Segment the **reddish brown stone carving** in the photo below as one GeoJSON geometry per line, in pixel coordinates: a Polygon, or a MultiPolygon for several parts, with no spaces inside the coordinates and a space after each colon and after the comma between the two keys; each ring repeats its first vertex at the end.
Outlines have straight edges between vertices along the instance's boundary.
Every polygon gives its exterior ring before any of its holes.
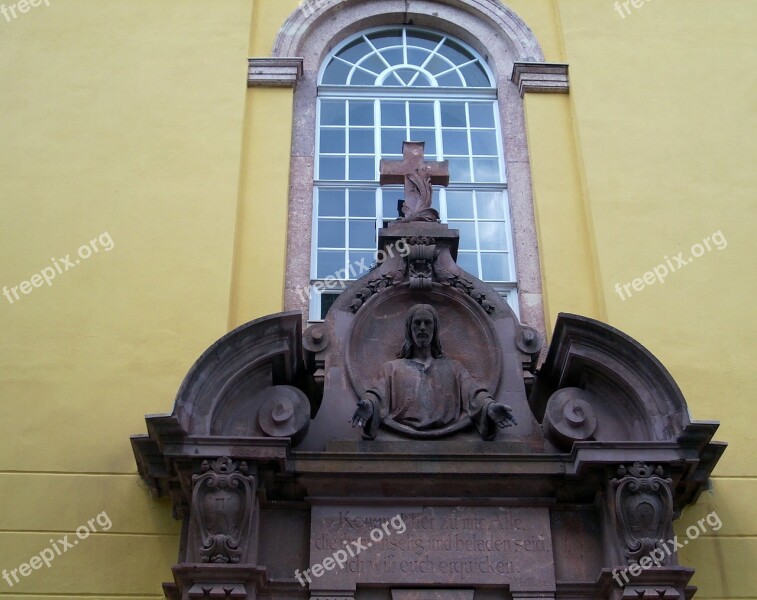
{"type": "Polygon", "coordinates": [[[495,425],[501,428],[517,424],[508,405],[494,402],[491,391],[474,379],[461,363],[446,356],[439,340],[440,324],[437,311],[430,304],[416,304],[409,309],[405,322],[404,343],[396,358],[386,363],[370,388],[365,391],[351,420],[352,424],[363,427],[367,438],[375,440],[379,425],[383,424],[401,433],[418,438],[441,437],[461,430],[471,424],[475,425],[484,439],[493,439],[495,425]]]}
{"type": "Polygon", "coordinates": [[[225,456],[211,462],[203,461],[200,474],[192,477],[193,488],[192,503],[192,524],[201,541],[200,556],[202,562],[223,563],[238,563],[244,553],[249,541],[249,526],[254,510],[253,500],[255,484],[254,478],[248,476],[248,468],[246,462],[238,464],[225,456]]]}
{"type": "MultiPolygon", "coordinates": [[[[700,494],[726,445],[711,441],[718,423],[691,421],[684,397],[667,371],[642,345],[606,324],[576,315],[559,315],[543,367],[534,369],[544,341],[532,328],[524,327],[496,291],[456,265],[458,233],[432,220],[395,221],[379,233],[379,246],[387,258],[340,294],[323,322],[302,333],[299,312],[281,313],[245,324],[214,343],[196,362],[181,385],[172,413],[147,417],[147,434],[131,438],[140,474],[156,496],[170,495],[175,516],[184,521],[173,583],[165,585],[166,596],[174,600],[198,598],[357,600],[392,596],[393,600],[470,600],[475,597],[616,600],[632,597],[691,598],[691,570],[678,566],[675,553],[620,588],[616,571],[640,564],[672,530],[672,520],[700,494]],[[444,360],[444,374],[430,382],[399,374],[395,361],[404,339],[403,358],[431,371],[444,360]],[[359,401],[372,395],[370,412],[355,414],[359,401]],[[390,253],[400,240],[409,245],[409,253],[390,253]],[[406,528],[389,530],[394,517],[401,518],[406,528]],[[350,421],[369,426],[369,440],[350,421]],[[494,435],[482,435],[470,425],[475,421],[494,435]],[[491,427],[512,415],[510,428],[491,427]]],[[[428,210],[422,184],[408,212],[428,210]]]]}
{"type": "Polygon", "coordinates": [[[658,465],[655,469],[640,462],[636,462],[630,467],[621,466],[618,470],[618,478],[614,480],[616,517],[626,546],[625,554],[629,564],[638,563],[641,558],[650,554],[672,535],[673,498],[670,488],[672,480],[663,476],[663,468],[658,465]]]}
{"type": "Polygon", "coordinates": [[[445,186],[449,185],[449,172],[448,161],[435,162],[425,161],[424,152],[425,142],[403,142],[403,161],[381,160],[380,165],[380,185],[404,183],[404,201],[401,206],[401,213],[404,221],[439,221],[439,216],[437,211],[431,208],[432,198],[432,185],[436,184],[445,186]]]}
{"type": "Polygon", "coordinates": [[[355,556],[346,551],[341,565],[315,576],[311,571],[310,590],[348,589],[355,586],[400,581],[407,585],[487,585],[508,586],[511,590],[554,591],[555,581],[548,507],[415,506],[394,508],[359,505],[314,506],[312,510],[310,564],[320,564],[344,547],[344,541],[349,542],[355,556]],[[356,554],[357,539],[365,549],[356,554]],[[394,528],[398,521],[403,524],[403,528],[394,528]]]}

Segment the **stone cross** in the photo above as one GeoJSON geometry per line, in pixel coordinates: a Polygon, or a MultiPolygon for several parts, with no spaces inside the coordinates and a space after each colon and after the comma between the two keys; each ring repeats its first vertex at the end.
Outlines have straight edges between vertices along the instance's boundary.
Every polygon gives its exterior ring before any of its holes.
{"type": "Polygon", "coordinates": [[[403,146],[403,160],[380,160],[380,185],[404,183],[404,205],[401,212],[409,219],[425,210],[430,209],[432,200],[432,185],[449,185],[449,172],[448,161],[425,161],[424,151],[425,143],[404,141],[403,146]]]}

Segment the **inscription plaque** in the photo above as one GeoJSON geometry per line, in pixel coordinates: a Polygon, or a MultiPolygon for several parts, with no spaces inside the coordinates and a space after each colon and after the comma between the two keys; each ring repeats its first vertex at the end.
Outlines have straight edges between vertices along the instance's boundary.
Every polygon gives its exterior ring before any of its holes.
{"type": "Polygon", "coordinates": [[[511,590],[555,591],[555,580],[548,508],[541,507],[430,506],[385,507],[351,505],[347,506],[314,506],[312,510],[310,559],[310,590],[354,590],[357,584],[450,585],[509,585],[511,590]]]}

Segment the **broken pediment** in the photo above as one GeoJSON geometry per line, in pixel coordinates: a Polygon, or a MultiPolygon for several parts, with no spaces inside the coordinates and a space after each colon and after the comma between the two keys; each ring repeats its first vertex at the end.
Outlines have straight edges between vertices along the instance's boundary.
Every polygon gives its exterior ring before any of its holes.
{"type": "MultiPolygon", "coordinates": [[[[444,164],[427,165],[416,152],[406,190],[412,199],[398,220],[380,231],[376,267],[344,289],[322,322],[302,330],[299,312],[279,313],[247,323],[214,342],[190,369],[179,390],[171,413],[147,416],[147,434],[131,437],[140,475],[156,496],[168,495],[183,525],[173,583],[164,585],[167,598],[258,598],[367,600],[377,597],[481,599],[494,591],[503,598],[577,598],[611,600],[632,597],[690,598],[692,570],[679,566],[675,549],[664,544],[681,510],[699,496],[726,445],[711,441],[718,423],[691,421],[685,400],[669,373],[641,344],[606,324],[575,315],[559,315],[543,364],[536,368],[544,347],[540,333],[522,323],[495,289],[461,269],[456,263],[458,232],[436,221],[429,197],[432,176],[444,180],[444,164]]],[[[392,165],[407,176],[405,165],[392,165]]]]}
{"type": "Polygon", "coordinates": [[[298,573],[313,597],[359,598],[361,586],[436,589],[437,583],[474,590],[500,586],[514,597],[558,598],[572,590],[585,590],[585,598],[619,599],[630,590],[686,598],[692,570],[678,566],[675,553],[666,553],[654,570],[643,570],[629,589],[617,584],[618,578],[647,557],[661,554],[660,538],[672,535],[672,520],[700,494],[726,445],[711,441],[718,423],[691,421],[684,397],[668,372],[641,344],[606,324],[580,316],[560,314],[542,366],[535,368],[543,348],[539,333],[521,323],[495,290],[459,268],[455,261],[457,232],[435,222],[396,222],[381,232],[383,259],[377,267],[344,290],[323,321],[302,331],[300,313],[280,313],[242,325],[213,344],[187,373],[170,414],[147,416],[148,434],[131,438],[139,472],[156,496],[170,495],[176,517],[185,520],[174,582],[165,586],[167,598],[203,598],[232,591],[237,598],[291,596],[298,573]],[[375,532],[367,523],[386,524],[398,516],[425,553],[421,563],[410,550],[367,557],[347,572],[314,578],[308,566],[328,560],[331,535],[360,538],[375,532]],[[353,427],[361,400],[368,399],[375,413],[353,427]],[[465,550],[476,542],[493,549],[490,553],[465,550]],[[482,555],[492,573],[475,571],[482,555]],[[507,407],[498,415],[487,411],[493,404],[507,407]],[[497,417],[513,421],[498,428],[497,417]],[[570,557],[581,551],[581,566],[570,557]],[[450,538],[449,527],[462,530],[450,538]]]}

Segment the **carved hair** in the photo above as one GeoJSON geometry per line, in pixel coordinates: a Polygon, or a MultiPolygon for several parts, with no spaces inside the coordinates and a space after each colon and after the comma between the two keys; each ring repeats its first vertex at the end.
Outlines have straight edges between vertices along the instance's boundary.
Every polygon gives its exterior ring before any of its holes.
{"type": "Polygon", "coordinates": [[[412,322],[416,314],[422,310],[429,312],[432,316],[434,329],[430,349],[433,358],[446,358],[441,346],[439,338],[439,319],[438,314],[435,308],[428,304],[416,304],[410,308],[407,315],[405,325],[405,341],[400,351],[397,356],[399,358],[412,358],[414,345],[412,333],[412,322]]]}

